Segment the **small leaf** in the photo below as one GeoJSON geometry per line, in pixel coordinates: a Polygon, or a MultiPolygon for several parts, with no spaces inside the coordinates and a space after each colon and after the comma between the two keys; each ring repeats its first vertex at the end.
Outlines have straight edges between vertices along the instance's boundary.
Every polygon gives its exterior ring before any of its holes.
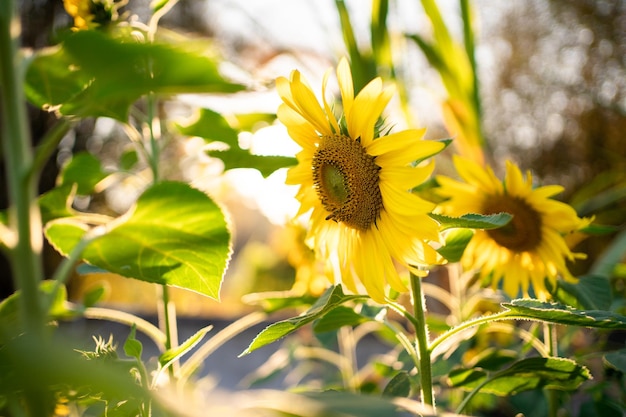
{"type": "Polygon", "coordinates": [[[626,348],[621,350],[615,351],[607,353],[604,357],[605,362],[612,367],[618,370],[624,374],[626,374],[626,348]]]}
{"type": "Polygon", "coordinates": [[[382,394],[383,396],[394,397],[408,397],[410,393],[411,387],[410,379],[408,373],[405,371],[401,371],[394,376],[385,387],[382,394]]]}
{"type": "Polygon", "coordinates": [[[88,195],[92,193],[97,183],[106,178],[108,174],[104,172],[99,159],[93,155],[87,152],[79,152],[73,156],[69,163],[64,166],[59,176],[60,185],[77,184],[77,194],[82,195],[88,195]]]}
{"type": "Polygon", "coordinates": [[[317,299],[310,295],[292,295],[292,293],[288,291],[274,291],[270,292],[265,292],[245,294],[242,298],[242,303],[258,306],[266,313],[272,313],[289,308],[299,308],[305,306],[309,306],[315,303],[317,299]]]}
{"type": "Polygon", "coordinates": [[[66,184],[64,185],[58,186],[43,194],[39,197],[38,202],[40,208],[42,219],[42,223],[45,224],[55,219],[73,216],[75,214],[71,209],[71,202],[75,193],[75,185],[71,184],[66,184]]]}
{"type": "Polygon", "coordinates": [[[314,323],[313,330],[317,333],[327,332],[336,330],[344,326],[354,326],[370,320],[368,318],[355,312],[354,309],[343,306],[338,306],[324,315],[314,323]]]}
{"type": "Polygon", "coordinates": [[[328,289],[308,311],[299,316],[288,319],[272,324],[260,332],[254,339],[246,350],[238,356],[244,356],[259,348],[276,341],[319,318],[320,318],[340,305],[351,300],[367,297],[362,295],[344,295],[341,285],[336,285],[328,289]]]}
{"type": "Polygon", "coordinates": [[[482,229],[487,230],[499,228],[509,223],[512,217],[509,213],[502,213],[486,215],[472,213],[464,215],[460,217],[451,217],[431,212],[430,217],[441,223],[442,229],[457,228],[482,229]]]}
{"type": "Polygon", "coordinates": [[[138,155],[135,149],[130,149],[125,151],[124,151],[120,157],[119,166],[120,166],[120,170],[127,171],[131,170],[138,162],[138,155]]]}
{"type": "Polygon", "coordinates": [[[455,229],[446,234],[445,239],[445,245],[437,250],[448,262],[459,262],[463,254],[465,249],[475,233],[469,229],[455,229]]]}
{"type": "Polygon", "coordinates": [[[83,296],[83,304],[86,308],[94,306],[97,302],[101,300],[107,292],[106,286],[102,285],[98,285],[93,288],[89,289],[83,296]]]}
{"type": "Polygon", "coordinates": [[[536,320],[560,324],[587,327],[615,329],[626,329],[626,317],[609,311],[599,310],[578,310],[571,307],[555,303],[543,302],[532,299],[517,299],[507,303],[502,303],[502,306],[508,309],[511,316],[516,318],[536,320]]]}
{"type": "Polygon", "coordinates": [[[173,362],[177,360],[187,353],[197,345],[212,328],[214,326],[210,325],[201,329],[194,334],[177,347],[166,351],[160,355],[159,360],[163,370],[170,366],[173,362]]]}
{"type": "Polygon", "coordinates": [[[133,324],[130,330],[129,336],[127,338],[124,344],[124,351],[127,356],[137,359],[139,361],[141,361],[141,356],[143,347],[141,342],[136,339],[136,326],[137,325],[133,324]]]}
{"type": "MultiPolygon", "coordinates": [[[[110,225],[105,234],[94,239],[88,244],[83,253],[84,260],[100,268],[124,276],[150,282],[175,286],[193,291],[218,299],[223,275],[231,252],[230,235],[224,216],[219,207],[204,193],[181,182],[161,182],[149,188],[140,196],[133,209],[110,225]]],[[[60,219],[50,223],[45,229],[46,237],[60,253],[67,255],[83,236],[88,228],[71,220],[60,219]]]]}
{"type": "Polygon", "coordinates": [[[225,170],[240,168],[251,168],[256,169],[265,177],[280,168],[296,164],[296,159],[291,157],[258,155],[253,154],[248,150],[242,149],[239,145],[238,136],[239,130],[231,126],[225,118],[218,113],[208,109],[202,109],[198,119],[193,123],[187,126],[178,125],[179,130],[185,135],[203,137],[207,143],[216,142],[222,142],[229,146],[227,150],[213,150],[208,152],[212,156],[221,159],[224,163],[225,170]]]}

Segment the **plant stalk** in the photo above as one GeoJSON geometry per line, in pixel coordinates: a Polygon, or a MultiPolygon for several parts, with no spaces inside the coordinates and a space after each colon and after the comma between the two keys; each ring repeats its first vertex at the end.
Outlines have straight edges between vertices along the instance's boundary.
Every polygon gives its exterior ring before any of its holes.
{"type": "Polygon", "coordinates": [[[23,87],[25,66],[20,51],[20,20],[13,0],[2,0],[0,4],[0,104],[2,112],[2,147],[6,171],[7,185],[10,203],[9,214],[9,227],[15,232],[15,242],[10,251],[13,279],[16,287],[20,292],[20,315],[27,331],[39,332],[43,331],[44,317],[38,289],[43,277],[41,254],[43,243],[40,212],[36,202],[36,178],[29,175],[33,161],[30,136],[27,120],[23,87]]]}
{"type": "Polygon", "coordinates": [[[431,352],[428,343],[428,329],[426,321],[426,311],[425,298],[421,286],[421,278],[411,273],[410,278],[414,315],[417,323],[415,327],[416,335],[417,349],[419,354],[420,370],[419,368],[422,397],[422,404],[434,407],[435,405],[433,391],[431,361],[431,352]]]}

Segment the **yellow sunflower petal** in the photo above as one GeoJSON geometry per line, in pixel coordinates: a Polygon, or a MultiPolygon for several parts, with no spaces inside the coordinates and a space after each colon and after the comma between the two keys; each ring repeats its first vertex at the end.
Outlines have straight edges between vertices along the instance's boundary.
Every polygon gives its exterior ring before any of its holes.
{"type": "Polygon", "coordinates": [[[368,147],[374,137],[374,128],[382,112],[387,105],[393,95],[395,89],[391,87],[382,88],[382,81],[379,77],[368,83],[356,96],[350,110],[345,112],[348,131],[351,137],[356,139],[359,138],[364,147],[368,147]]]}
{"type": "Polygon", "coordinates": [[[330,128],[328,119],[325,113],[314,94],[300,79],[301,75],[297,70],[293,74],[293,78],[290,84],[292,96],[298,107],[296,110],[310,123],[314,126],[319,133],[323,135],[332,135],[330,128]]]}
{"type": "Polygon", "coordinates": [[[340,61],[337,68],[337,77],[340,89],[342,100],[342,104],[344,113],[348,113],[351,111],[352,105],[354,101],[354,90],[353,81],[349,65],[347,60],[344,56],[340,61]]]}
{"type": "Polygon", "coordinates": [[[502,183],[498,180],[490,169],[485,170],[473,161],[459,157],[455,155],[453,162],[459,174],[465,181],[482,189],[486,193],[502,193],[502,183]]]}

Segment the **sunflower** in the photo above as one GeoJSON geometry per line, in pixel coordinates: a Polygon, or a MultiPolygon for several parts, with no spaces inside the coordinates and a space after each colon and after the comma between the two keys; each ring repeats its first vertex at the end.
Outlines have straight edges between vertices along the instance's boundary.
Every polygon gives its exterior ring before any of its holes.
{"type": "Polygon", "coordinates": [[[434,209],[434,205],[409,192],[429,177],[434,167],[433,163],[415,165],[415,161],[421,161],[441,151],[445,145],[441,142],[421,140],[425,130],[409,130],[383,135],[378,127],[380,116],[393,95],[393,87],[384,88],[380,78],[374,79],[355,96],[351,72],[347,60],[341,59],[337,69],[343,115],[337,118],[325,96],[330,71],[326,73],[322,85],[322,104],[317,100],[312,90],[296,69],[289,78],[281,77],[276,80],[277,90],[283,102],[278,109],[278,118],[286,127],[291,138],[303,148],[297,155],[298,164],[288,171],[286,183],[300,186],[296,197],[301,202],[299,214],[310,213],[310,227],[306,241],[313,247],[318,258],[324,260],[327,273],[333,277],[338,275],[349,290],[357,293],[359,281],[373,300],[380,302],[386,301],[386,283],[399,292],[408,291],[395,266],[400,265],[421,276],[426,275],[425,266],[442,262],[440,257],[427,241],[439,241],[438,224],[427,215],[434,209]]]}
{"type": "Polygon", "coordinates": [[[566,236],[590,224],[591,219],[580,219],[571,206],[550,198],[563,190],[562,186],[552,185],[533,188],[530,171],[524,177],[518,167],[510,161],[506,161],[506,173],[503,182],[498,179],[491,168],[484,168],[472,161],[455,156],[454,164],[464,183],[442,176],[436,178],[440,185],[439,194],[450,199],[441,204],[441,209],[444,213],[457,216],[469,213],[490,214],[505,212],[513,215],[512,220],[503,227],[491,230],[476,230],[461,259],[462,266],[468,270],[479,270],[482,280],[491,276],[491,285],[496,289],[501,281],[504,292],[514,298],[521,292],[526,297],[531,284],[536,297],[545,300],[551,297],[546,285],[547,280],[554,289],[559,276],[569,282],[576,282],[565,262],[586,258],[584,254],[572,252],[565,242],[566,236]]]}
{"type": "Polygon", "coordinates": [[[127,0],[124,0],[117,3],[113,0],[63,0],[65,10],[70,16],[74,18],[73,30],[84,30],[97,27],[102,25],[106,25],[117,18],[117,9],[126,4],[127,0]]]}

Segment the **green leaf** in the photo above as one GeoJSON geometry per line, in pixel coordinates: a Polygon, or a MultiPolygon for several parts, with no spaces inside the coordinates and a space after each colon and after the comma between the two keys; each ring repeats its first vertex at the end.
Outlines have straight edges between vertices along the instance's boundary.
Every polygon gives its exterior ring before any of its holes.
{"type": "Polygon", "coordinates": [[[310,295],[298,295],[294,296],[290,291],[273,291],[271,292],[265,292],[245,294],[242,298],[242,303],[258,306],[265,312],[269,314],[283,309],[292,308],[299,308],[305,306],[309,306],[315,303],[317,299],[310,295]]]}
{"type": "Polygon", "coordinates": [[[254,339],[245,351],[238,356],[244,356],[259,348],[276,341],[280,339],[313,321],[320,318],[340,305],[351,300],[367,297],[362,295],[344,295],[341,285],[336,285],[328,289],[308,311],[299,316],[291,318],[272,324],[260,332],[254,339]]]}
{"type": "MultiPolygon", "coordinates": [[[[222,279],[231,252],[230,235],[224,216],[218,205],[204,193],[183,183],[175,182],[161,182],[149,188],[140,196],[133,209],[126,215],[109,224],[105,233],[89,242],[82,255],[85,261],[105,270],[139,280],[183,288],[218,299],[222,279]]],[[[58,251],[66,256],[83,236],[88,228],[70,220],[61,219],[50,223],[45,230],[47,238],[58,251]]]]}
{"type": "Polygon", "coordinates": [[[212,328],[214,326],[210,325],[199,330],[181,344],[175,348],[166,351],[160,355],[159,360],[163,370],[165,369],[192,349],[197,345],[212,328]]]}
{"type": "Polygon", "coordinates": [[[113,38],[100,31],[77,31],[67,36],[59,49],[46,50],[36,56],[27,73],[25,90],[29,100],[40,107],[57,109],[62,115],[93,116],[107,116],[126,122],[130,105],[147,93],[172,94],[210,92],[233,92],[242,90],[243,86],[226,81],[220,74],[216,61],[196,51],[184,48],[182,44],[174,45],[154,43],[139,43],[132,36],[113,38]]]}
{"type": "Polygon", "coordinates": [[[58,186],[40,196],[38,200],[42,218],[42,222],[44,225],[55,219],[67,217],[71,217],[75,214],[71,208],[71,202],[75,194],[75,184],[66,184],[64,185],[58,186]]]}
{"type": "Polygon", "coordinates": [[[382,394],[383,396],[394,397],[408,397],[410,393],[411,387],[410,379],[408,373],[405,371],[401,371],[396,374],[389,382],[385,387],[382,394]]]}
{"type": "Polygon", "coordinates": [[[440,223],[443,229],[456,228],[481,229],[487,230],[499,228],[509,223],[512,217],[509,213],[503,213],[484,215],[471,213],[458,217],[452,217],[435,213],[431,213],[429,216],[440,223]]]}
{"type": "Polygon", "coordinates": [[[99,159],[93,155],[87,152],[80,152],[72,156],[71,160],[62,169],[59,175],[60,185],[77,184],[77,194],[82,195],[88,195],[92,193],[96,185],[108,175],[103,170],[99,159]]]}
{"type": "Polygon", "coordinates": [[[474,233],[471,229],[458,229],[457,230],[453,230],[446,234],[445,239],[445,245],[437,250],[448,262],[459,262],[467,245],[473,237],[474,233]]]}
{"type": "MultiPolygon", "coordinates": [[[[19,311],[21,291],[18,290],[0,302],[0,346],[5,340],[18,336],[24,330],[19,311]]],[[[45,280],[39,286],[39,295],[42,302],[50,302],[47,320],[53,320],[77,316],[75,312],[67,308],[66,304],[67,300],[67,291],[64,285],[57,288],[55,281],[45,280]],[[55,295],[51,296],[52,292],[56,289],[55,295]]]]}
{"type": "Polygon", "coordinates": [[[507,303],[502,303],[502,306],[508,309],[511,316],[517,318],[535,320],[567,325],[571,325],[585,327],[615,329],[626,329],[626,317],[609,311],[599,310],[578,310],[574,308],[560,304],[540,301],[532,299],[517,299],[507,303]]]}
{"type": "Polygon", "coordinates": [[[459,387],[469,390],[480,388],[481,392],[489,393],[501,396],[513,395],[524,391],[542,388],[565,390],[574,390],[587,380],[591,379],[591,375],[586,367],[579,365],[570,359],[558,358],[533,357],[518,361],[508,368],[491,375],[480,369],[461,369],[452,371],[449,376],[449,384],[454,387],[459,387]]]}
{"type": "Polygon", "coordinates": [[[608,278],[604,276],[590,275],[580,276],[578,283],[573,284],[565,281],[559,281],[556,295],[557,299],[565,301],[570,305],[577,308],[599,310],[609,310],[612,302],[611,286],[608,278]]]}
{"type": "MultiPolygon", "coordinates": [[[[225,170],[240,168],[251,168],[256,169],[265,177],[280,168],[286,167],[298,163],[294,157],[257,155],[253,154],[248,150],[242,149],[239,145],[238,134],[241,131],[232,127],[224,117],[218,113],[208,109],[202,109],[198,119],[190,125],[186,126],[177,125],[180,132],[189,136],[195,136],[203,138],[207,143],[218,142],[222,142],[228,146],[228,150],[212,150],[208,153],[214,157],[221,159],[224,163],[225,170]]],[[[247,124],[251,120],[245,120],[247,124]]]]}
{"type": "Polygon", "coordinates": [[[369,318],[357,313],[351,308],[343,306],[338,306],[327,313],[314,323],[313,330],[317,333],[327,332],[336,330],[344,326],[354,326],[370,320],[369,318]]]}
{"type": "Polygon", "coordinates": [[[123,152],[120,158],[119,164],[120,170],[127,171],[131,170],[137,163],[139,159],[138,160],[138,155],[135,149],[130,149],[123,152]]]}
{"type": "Polygon", "coordinates": [[[141,356],[143,347],[141,342],[136,339],[136,326],[134,323],[131,327],[129,335],[126,340],[124,344],[124,351],[127,356],[137,359],[139,361],[141,361],[141,356]]]}
{"type": "Polygon", "coordinates": [[[94,306],[95,304],[103,298],[107,291],[104,285],[97,285],[85,292],[82,303],[86,308],[94,306]]]}
{"type": "Polygon", "coordinates": [[[513,362],[517,359],[519,355],[517,352],[510,350],[498,348],[487,348],[479,353],[479,354],[473,361],[473,367],[480,368],[490,371],[494,371],[500,369],[504,366],[513,362]]]}
{"type": "Polygon", "coordinates": [[[626,349],[622,349],[620,350],[607,353],[604,357],[605,362],[617,370],[618,370],[626,375],[626,349]]]}

